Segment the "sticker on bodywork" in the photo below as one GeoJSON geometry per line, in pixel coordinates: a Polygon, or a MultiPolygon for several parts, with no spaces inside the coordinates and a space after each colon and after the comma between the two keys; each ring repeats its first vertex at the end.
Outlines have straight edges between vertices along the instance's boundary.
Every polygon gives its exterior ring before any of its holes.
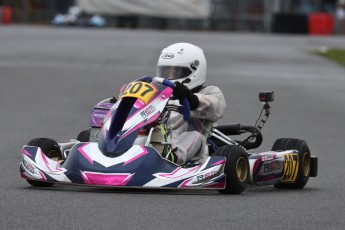
{"type": "Polygon", "coordinates": [[[284,176],[282,182],[292,183],[295,182],[298,174],[298,155],[296,154],[287,154],[285,155],[284,156],[284,176]]]}
{"type": "Polygon", "coordinates": [[[133,82],[128,85],[120,96],[120,98],[127,97],[134,97],[142,100],[146,105],[152,97],[156,92],[157,90],[155,86],[149,83],[143,82],[133,82]]]}

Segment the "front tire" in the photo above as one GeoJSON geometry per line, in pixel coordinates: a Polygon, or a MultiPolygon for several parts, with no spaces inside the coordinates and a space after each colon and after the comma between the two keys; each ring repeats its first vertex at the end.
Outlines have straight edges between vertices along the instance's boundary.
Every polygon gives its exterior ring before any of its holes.
{"type": "Polygon", "coordinates": [[[214,156],[226,156],[226,162],[224,171],[226,175],[226,186],[224,190],[219,190],[220,193],[229,194],[239,194],[243,192],[247,186],[249,179],[249,164],[247,152],[240,146],[236,145],[228,145],[220,147],[215,153],[214,156]]]}
{"type": "MultiPolygon", "coordinates": [[[[32,140],[26,145],[40,147],[43,153],[49,158],[55,161],[58,161],[63,159],[63,155],[62,154],[59,146],[57,142],[51,139],[47,138],[37,138],[32,140]]],[[[37,187],[49,187],[53,185],[54,185],[54,183],[48,182],[38,181],[27,179],[27,182],[31,185],[37,187]]]]}
{"type": "Polygon", "coordinates": [[[304,140],[288,138],[280,138],[282,139],[277,139],[273,145],[272,150],[273,151],[296,150],[298,151],[298,171],[297,176],[295,182],[291,183],[287,183],[281,182],[274,185],[274,186],[278,188],[295,189],[302,189],[306,184],[308,182],[311,170],[311,156],[309,148],[307,144],[304,140]]]}

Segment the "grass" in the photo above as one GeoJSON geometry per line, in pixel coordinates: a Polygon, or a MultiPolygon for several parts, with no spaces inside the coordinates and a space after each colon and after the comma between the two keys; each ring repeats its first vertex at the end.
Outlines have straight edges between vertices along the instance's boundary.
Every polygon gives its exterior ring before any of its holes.
{"type": "Polygon", "coordinates": [[[330,48],[322,48],[315,52],[316,54],[331,60],[336,62],[344,66],[345,68],[345,51],[344,49],[330,48]]]}

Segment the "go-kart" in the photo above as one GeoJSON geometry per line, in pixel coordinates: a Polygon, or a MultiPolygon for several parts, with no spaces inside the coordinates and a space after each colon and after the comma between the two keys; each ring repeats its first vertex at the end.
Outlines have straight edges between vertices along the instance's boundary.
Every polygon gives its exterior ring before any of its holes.
{"type": "Polygon", "coordinates": [[[247,185],[273,185],[279,188],[291,188],[300,189],[305,186],[309,178],[317,176],[317,157],[311,156],[309,148],[305,141],[297,139],[284,138],[276,140],[271,151],[259,153],[249,153],[248,150],[256,148],[262,144],[262,137],[261,130],[271,112],[269,102],[273,100],[273,92],[263,92],[258,96],[264,105],[256,126],[247,126],[239,124],[222,125],[214,126],[210,131],[207,137],[209,148],[209,157],[203,162],[198,161],[188,162],[184,165],[178,165],[168,159],[171,149],[168,137],[173,128],[169,121],[170,112],[178,112],[183,115],[179,123],[186,122],[190,119],[190,110],[187,98],[181,101],[182,106],[172,106],[168,104],[174,89],[174,84],[167,79],[159,78],[144,78],[130,83],[122,91],[117,101],[104,101],[100,107],[107,111],[100,116],[102,121],[101,131],[90,141],[90,132],[83,136],[89,141],[72,140],[65,143],[58,143],[48,138],[38,138],[31,141],[22,148],[23,161],[19,164],[21,177],[27,180],[32,186],[51,186],[57,183],[111,187],[169,189],[215,189],[222,193],[238,194],[244,191],[247,185]],[[229,137],[246,133],[250,135],[240,142],[229,137]]]}

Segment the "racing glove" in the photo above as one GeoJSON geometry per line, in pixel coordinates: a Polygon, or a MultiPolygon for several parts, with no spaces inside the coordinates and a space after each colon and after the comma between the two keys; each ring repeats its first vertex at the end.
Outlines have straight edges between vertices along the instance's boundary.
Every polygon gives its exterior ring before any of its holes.
{"type": "Polygon", "coordinates": [[[173,94],[175,99],[178,99],[180,102],[181,103],[183,99],[183,98],[187,98],[187,99],[189,102],[190,106],[190,110],[195,110],[199,105],[199,101],[198,97],[191,92],[189,88],[182,83],[178,82],[175,82],[175,88],[173,94]]]}

